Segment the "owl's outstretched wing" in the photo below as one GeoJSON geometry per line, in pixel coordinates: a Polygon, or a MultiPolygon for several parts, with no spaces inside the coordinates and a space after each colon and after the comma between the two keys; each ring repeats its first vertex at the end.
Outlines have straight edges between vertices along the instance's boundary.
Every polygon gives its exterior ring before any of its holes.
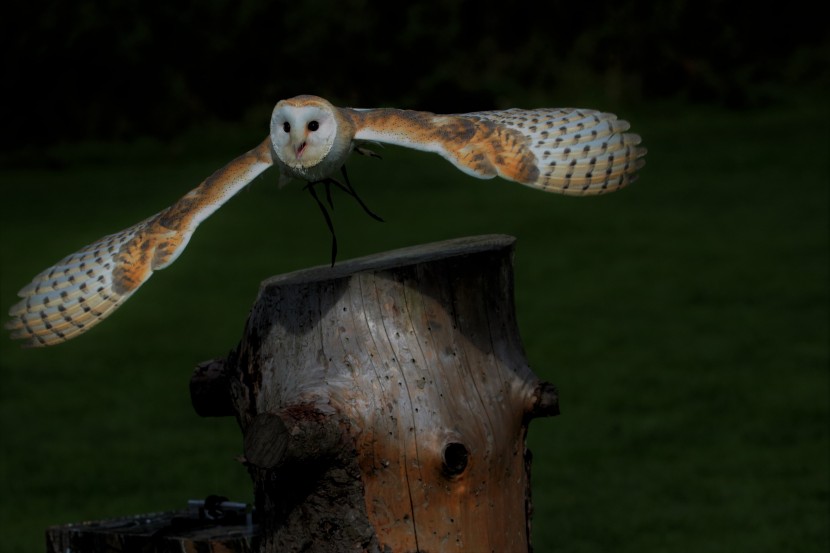
{"type": "Polygon", "coordinates": [[[5,326],[12,331],[12,338],[25,340],[24,345],[34,347],[52,345],[68,340],[88,330],[116,310],[157,270],[167,267],[181,254],[197,226],[236,193],[272,164],[270,139],[266,139],[258,147],[235,159],[215,173],[167,209],[123,231],[105,237],[58,262],[35,277],[18,295],[23,299],[10,309],[9,314],[12,318],[5,326]]]}
{"type": "Polygon", "coordinates": [[[344,108],[342,113],[354,123],[355,140],[376,141],[440,154],[466,173],[479,178],[501,177],[540,189],[572,195],[592,195],[614,191],[634,181],[645,160],[646,149],[640,146],[640,136],[627,132],[629,125],[612,114],[583,109],[549,109],[489,111],[452,115],[437,115],[432,113],[392,109],[357,110],[344,108]]]}

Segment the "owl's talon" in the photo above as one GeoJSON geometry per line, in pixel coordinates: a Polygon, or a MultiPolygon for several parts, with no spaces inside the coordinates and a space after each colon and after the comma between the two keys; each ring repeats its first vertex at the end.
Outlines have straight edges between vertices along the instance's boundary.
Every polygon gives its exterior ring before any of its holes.
{"type": "Polygon", "coordinates": [[[364,146],[360,145],[356,145],[353,150],[358,154],[379,159],[382,159],[382,156],[373,150],[364,146]]]}

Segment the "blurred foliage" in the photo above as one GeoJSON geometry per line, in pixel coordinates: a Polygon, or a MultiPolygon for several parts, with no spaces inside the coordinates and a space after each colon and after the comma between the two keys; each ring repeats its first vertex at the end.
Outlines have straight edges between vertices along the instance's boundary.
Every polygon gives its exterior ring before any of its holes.
{"type": "Polygon", "coordinates": [[[260,121],[278,99],[302,93],[321,94],[339,104],[359,106],[394,105],[446,113],[518,105],[597,103],[601,106],[673,98],[737,107],[765,105],[779,101],[795,87],[819,88],[828,84],[828,38],[822,17],[809,17],[810,9],[767,10],[747,1],[684,0],[650,3],[629,0],[590,2],[556,1],[510,5],[492,0],[463,0],[395,2],[305,0],[301,2],[212,0],[197,2],[141,2],[134,0],[15,2],[5,8],[0,39],[6,100],[2,105],[3,149],[85,139],[121,139],[146,134],[168,137],[205,120],[260,121]]]}

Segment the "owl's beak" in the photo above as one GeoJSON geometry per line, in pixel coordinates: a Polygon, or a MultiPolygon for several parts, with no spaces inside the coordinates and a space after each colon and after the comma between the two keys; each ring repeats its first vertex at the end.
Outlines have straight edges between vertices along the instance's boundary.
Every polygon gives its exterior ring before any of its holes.
{"type": "Polygon", "coordinates": [[[307,143],[303,141],[296,150],[296,158],[298,161],[301,157],[306,147],[307,143]]]}

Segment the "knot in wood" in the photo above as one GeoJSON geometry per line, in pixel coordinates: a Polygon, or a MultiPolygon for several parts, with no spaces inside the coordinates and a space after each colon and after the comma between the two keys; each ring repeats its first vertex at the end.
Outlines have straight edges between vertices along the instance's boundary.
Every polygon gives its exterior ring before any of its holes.
{"type": "Polygon", "coordinates": [[[444,447],[442,456],[443,458],[443,471],[447,476],[451,477],[460,475],[466,468],[468,464],[469,452],[467,448],[464,444],[456,442],[451,442],[444,447]]]}
{"type": "Polygon", "coordinates": [[[245,434],[243,444],[246,461],[253,466],[264,469],[270,469],[279,465],[285,455],[290,437],[286,426],[281,417],[275,414],[267,413],[261,413],[255,417],[245,434]]]}

